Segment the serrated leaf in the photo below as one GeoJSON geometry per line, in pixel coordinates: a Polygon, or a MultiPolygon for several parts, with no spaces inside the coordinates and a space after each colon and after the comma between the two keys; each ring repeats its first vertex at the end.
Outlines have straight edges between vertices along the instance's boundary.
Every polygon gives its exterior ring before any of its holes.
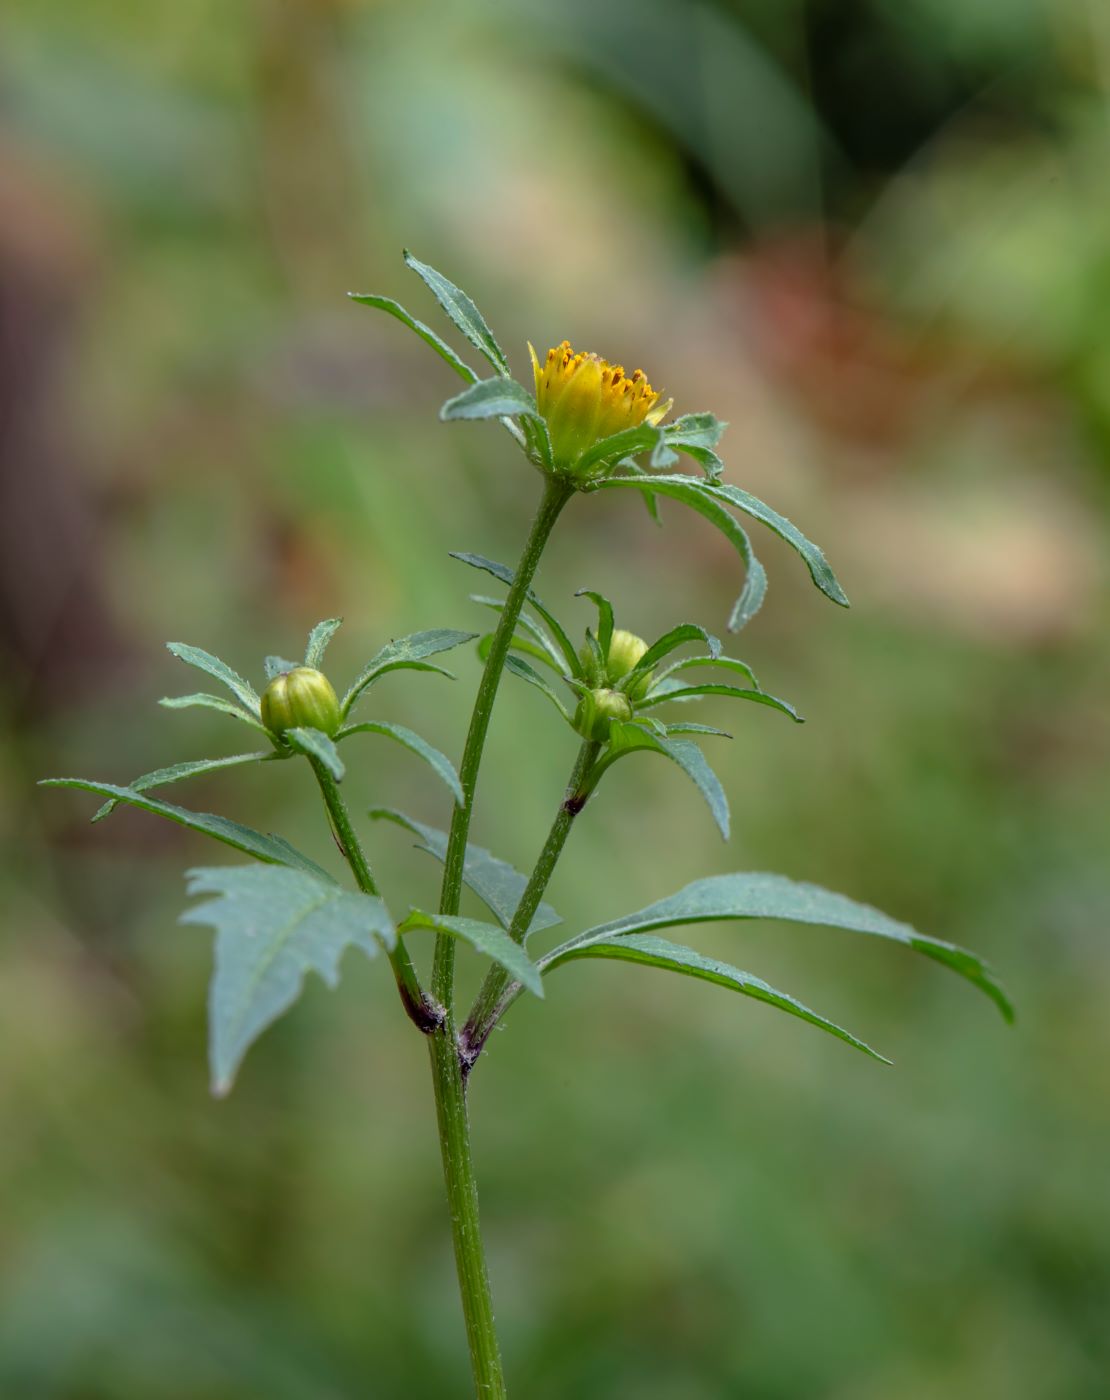
{"type": "Polygon", "coordinates": [[[304,663],[304,666],[320,670],[328,644],[342,624],[343,618],[331,618],[319,622],[311,631],[307,640],[304,663]]]}
{"type": "Polygon", "coordinates": [[[209,994],[209,1039],[213,1092],[226,1095],[246,1052],[263,1031],[294,1004],[302,991],[305,974],[314,970],[332,989],[337,985],[341,955],[352,945],[373,958],[382,946],[391,950],[397,942],[391,919],[380,898],[346,891],[298,871],[271,867],[196,868],[186,873],[188,895],[215,894],[216,898],[186,910],[180,922],[209,925],[216,930],[215,968],[209,994]]]}
{"type": "Polygon", "coordinates": [[[74,788],[117,800],[165,818],[251,855],[261,861],[299,869],[329,882],[333,878],[312,860],[298,851],[282,838],[271,834],[266,835],[221,815],[191,811],[149,796],[133,788],[75,778],[41,779],[40,786],[74,788]]]}
{"type": "Polygon", "coordinates": [[[484,318],[471,298],[437,270],[415,258],[409,251],[405,250],[403,255],[406,265],[420,276],[455,326],[485,357],[500,374],[508,375],[509,367],[505,355],[484,318]]]}
{"type": "Polygon", "coordinates": [[[575,597],[587,597],[597,606],[599,623],[597,637],[597,643],[603,655],[607,656],[611,642],[614,629],[614,612],[611,602],[598,592],[587,589],[581,589],[576,592],[575,597]]]}
{"type": "Polygon", "coordinates": [[[406,309],[393,299],[373,294],[347,293],[351,300],[382,310],[394,317],[420,337],[462,378],[472,383],[480,377],[460,358],[454,350],[426,325],[412,316],[406,309]]]}
{"type": "MultiPolygon", "coordinates": [[[[566,661],[570,674],[575,677],[582,677],[581,663],[576,650],[562,626],[551,612],[530,588],[527,595],[527,600],[548,626],[566,661]]],[[[449,556],[470,566],[488,573],[510,587],[515,579],[515,572],[506,566],[474,553],[462,552],[451,552],[449,556]]]]}
{"type": "MultiPolygon", "coordinates": [[[[249,762],[271,759],[275,756],[272,750],[255,752],[214,759],[187,761],[153,770],[135,779],[128,786],[134,791],[140,792],[185,780],[208,772],[249,762]]],[[[116,799],[110,799],[101,806],[91,819],[91,823],[97,823],[109,815],[119,804],[116,799]]]]}
{"type": "Polygon", "coordinates": [[[562,953],[585,942],[648,932],[672,926],[722,920],[769,919],[840,928],[889,940],[924,954],[963,976],[995,1001],[1006,1020],[1013,1020],[1013,1008],[987,965],[975,953],[920,933],[910,925],[892,918],[874,908],[808,883],[798,882],[781,875],[758,872],[743,872],[706,878],[691,883],[673,895],[625,917],[587,931],[555,952],[562,953]]]}
{"type": "Polygon", "coordinates": [[[516,381],[506,377],[496,377],[477,382],[445,402],[440,409],[440,417],[443,421],[464,420],[479,420],[517,416],[538,418],[539,414],[534,396],[516,381]]]}
{"type": "Polygon", "coordinates": [[[714,983],[778,1008],[823,1030],[883,1063],[890,1064],[889,1060],[842,1027],[815,1012],[788,994],[779,992],[764,981],[726,963],[706,957],[693,950],[650,935],[630,935],[592,943],[561,955],[557,952],[540,964],[545,975],[558,966],[581,958],[599,958],[623,960],[674,972],[714,983]]]}
{"type": "Polygon", "coordinates": [[[259,697],[251,685],[220,659],[202,649],[183,643],[170,642],[166,644],[169,651],[181,660],[219,680],[230,689],[251,714],[257,716],[260,711],[259,697]]]}
{"type": "Polygon", "coordinates": [[[622,723],[614,721],[611,725],[609,746],[594,769],[592,781],[594,785],[614,762],[632,752],[643,751],[659,753],[678,765],[694,783],[703,797],[724,840],[728,841],[730,828],[729,806],[723,787],[699,748],[693,741],[663,737],[634,722],[622,723]]]}
{"type": "Polygon", "coordinates": [[[321,731],[311,727],[293,727],[284,732],[283,737],[286,743],[295,750],[323,765],[337,782],[341,782],[346,774],[345,766],[332,739],[321,731]]]}
{"type": "Polygon", "coordinates": [[[339,741],[359,732],[377,733],[393,738],[425,761],[452,792],[458,805],[463,805],[465,798],[456,770],[449,758],[413,731],[402,725],[376,721],[359,723],[345,728],[336,736],[339,741]]]}
{"type": "Polygon", "coordinates": [[[462,938],[479,952],[486,955],[503,968],[517,981],[540,998],[544,995],[540,971],[521,947],[498,925],[464,917],[430,914],[414,909],[399,928],[402,933],[414,928],[425,928],[462,938]]]}
{"type": "Polygon", "coordinates": [[[264,660],[264,672],[268,681],[272,680],[297,668],[300,664],[275,655],[267,655],[264,660]]]}
{"type": "Polygon", "coordinates": [[[232,716],[249,725],[257,731],[268,736],[269,732],[260,720],[236,704],[221,697],[202,693],[174,697],[163,697],[158,702],[163,708],[180,709],[192,707],[202,707],[212,709],[232,716]]]}
{"type": "Polygon", "coordinates": [[[553,704],[564,719],[570,723],[570,714],[555,691],[542,676],[520,657],[511,654],[506,656],[505,663],[506,670],[540,690],[553,704]]]}
{"type": "MultiPolygon", "coordinates": [[[[465,852],[464,882],[487,906],[506,930],[510,927],[529,878],[479,845],[468,844],[465,852]]],[[[419,837],[422,843],[420,848],[441,862],[445,861],[448,842],[448,833],[412,819],[401,812],[388,809],[374,809],[369,814],[372,819],[393,821],[419,837]]],[[[549,903],[541,902],[534,915],[527,936],[562,922],[561,918],[549,903]]]]}
{"type": "Polygon", "coordinates": [[[672,701],[708,695],[716,695],[755,702],[775,709],[789,716],[797,723],[804,723],[803,719],[790,704],[761,690],[739,688],[727,685],[709,683],[682,687],[672,691],[650,694],[637,702],[637,710],[672,701]]]}
{"type": "Polygon", "coordinates": [[[431,671],[451,677],[452,673],[443,668],[426,662],[425,658],[454,648],[475,638],[478,634],[450,629],[431,629],[392,641],[380,650],[366,665],[343,699],[341,713],[345,718],[363,691],[374,681],[390,671],[401,669],[431,671]]]}

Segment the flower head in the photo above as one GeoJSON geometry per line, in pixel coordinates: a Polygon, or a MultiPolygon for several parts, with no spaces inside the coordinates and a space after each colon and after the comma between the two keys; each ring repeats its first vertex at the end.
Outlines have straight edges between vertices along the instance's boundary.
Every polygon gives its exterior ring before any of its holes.
{"type": "Polygon", "coordinates": [[[626,429],[658,424],[670,409],[673,400],[662,401],[640,368],[628,376],[621,365],[612,365],[594,353],[574,351],[566,340],[549,350],[542,365],[530,343],[529,347],[534,375],[537,407],[547,424],[556,468],[573,474],[575,466],[594,445],[626,429]]]}
{"type": "Polygon", "coordinates": [[[271,732],[280,736],[290,729],[300,727],[314,728],[330,736],[337,734],[341,721],[340,705],[335,690],[326,676],[315,668],[300,666],[275,676],[261,698],[260,710],[262,721],[271,732]]]}

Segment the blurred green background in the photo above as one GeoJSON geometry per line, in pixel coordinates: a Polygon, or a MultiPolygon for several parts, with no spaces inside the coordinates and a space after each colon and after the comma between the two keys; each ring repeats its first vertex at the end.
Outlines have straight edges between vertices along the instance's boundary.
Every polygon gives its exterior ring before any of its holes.
{"type": "MultiPolygon", "coordinates": [[[[381,969],[349,958],[338,993],[313,980],[301,1005],[254,1048],[231,1100],[209,1099],[204,1056],[208,935],[179,925],[183,866],[219,856],[199,839],[130,811],[90,829],[91,800],[33,788],[44,773],[123,780],[170,760],[235,751],[240,735],[216,714],[159,711],[157,697],[195,688],[161,642],[180,638],[216,651],[259,681],[265,652],[292,653],[318,617],[346,614],[329,666],[344,681],[387,637],[430,626],[481,626],[456,548],[512,559],[537,495],[537,479],[494,428],[437,423],[450,371],[396,323],[344,300],[347,289],[387,292],[439,326],[437,308],[398,258],[404,244],[472,290],[525,378],[525,341],[580,344],[644,369],[684,408],[726,417],[728,474],[783,510],[825,546],[855,606],[845,614],[821,599],[792,553],[760,531],[772,586],[765,609],[732,648],[810,721],[705,707],[737,737],[712,753],[734,802],[734,837],[723,847],[695,793],[668,764],[623,764],[579,825],[551,892],[570,929],[641,905],[704,873],[762,867],[826,883],[987,954],[1019,1003],[1012,1033],[974,991],[930,964],[846,935],[763,925],[704,928],[690,937],[837,1018],[896,1059],[890,1071],[763,1007],[645,969],[583,963],[553,979],[547,1004],[519,1004],[473,1082],[472,1107],[494,1284],[513,1394],[534,1399],[1094,1400],[1110,1393],[1110,860],[1106,527],[1110,496],[1110,14],[1102,0],[551,0],[193,3],[35,0],[0,19],[0,822],[4,908],[0,1019],[0,1393],[18,1400],[339,1400],[465,1396],[469,1389],[423,1050],[381,969]]],[[[665,530],[617,492],[571,505],[541,572],[540,593],[580,630],[590,618],[581,586],[612,595],[621,624],[653,635],[688,617],[721,629],[739,581],[735,558],[702,521],[664,506],[665,530]]],[[[475,835],[520,866],[533,859],[573,757],[573,740],[535,691],[508,682],[496,712],[475,835]]],[[[327,858],[307,773],[293,763],[196,783],[180,800],[280,830],[327,858]]],[[[396,675],[375,690],[376,710],[458,755],[478,664],[459,652],[458,680],[396,675]]],[[[443,791],[403,752],[369,737],[349,795],[446,824],[443,791]]],[[[369,833],[393,902],[432,900],[438,871],[394,827],[369,833]]]]}

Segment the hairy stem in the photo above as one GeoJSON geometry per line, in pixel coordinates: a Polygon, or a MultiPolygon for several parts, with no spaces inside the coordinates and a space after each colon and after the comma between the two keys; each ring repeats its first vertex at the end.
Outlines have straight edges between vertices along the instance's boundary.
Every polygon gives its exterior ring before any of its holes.
{"type": "MultiPolygon", "coordinates": [[[[585,741],[581,746],[563,798],[541,852],[514,914],[508,933],[515,941],[522,944],[551,878],[575,819],[584,806],[589,794],[588,779],[602,747],[598,742],[585,741]]],[[[490,968],[459,1039],[467,1071],[477,1059],[497,1020],[498,1005],[511,975],[502,967],[496,965],[490,968]]]]}
{"type": "MultiPolygon", "coordinates": [[[[364,852],[351,822],[350,817],[334,776],[321,761],[313,757],[310,761],[322,793],[337,843],[352,872],[359,889],[366,894],[378,897],[379,890],[364,852]]],[[[389,955],[403,1004],[410,1019],[425,1033],[431,1033],[441,1024],[443,1017],[442,1009],[436,1006],[422,989],[407,949],[399,937],[396,946],[389,955]]]]}

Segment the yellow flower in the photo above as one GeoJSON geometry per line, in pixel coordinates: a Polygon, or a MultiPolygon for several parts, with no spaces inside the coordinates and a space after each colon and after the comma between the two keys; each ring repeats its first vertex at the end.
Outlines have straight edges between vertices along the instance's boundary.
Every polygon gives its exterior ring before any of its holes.
{"type": "MultiPolygon", "coordinates": [[[[537,405],[548,426],[556,469],[571,472],[582,456],[597,443],[619,432],[645,424],[656,426],[670,409],[673,400],[660,403],[660,394],[654,391],[641,369],[628,376],[621,365],[612,365],[593,353],[575,352],[567,341],[549,350],[542,366],[531,343],[529,347],[534,373],[537,405]]],[[[593,465],[600,469],[609,464],[603,458],[593,465]]]]}

